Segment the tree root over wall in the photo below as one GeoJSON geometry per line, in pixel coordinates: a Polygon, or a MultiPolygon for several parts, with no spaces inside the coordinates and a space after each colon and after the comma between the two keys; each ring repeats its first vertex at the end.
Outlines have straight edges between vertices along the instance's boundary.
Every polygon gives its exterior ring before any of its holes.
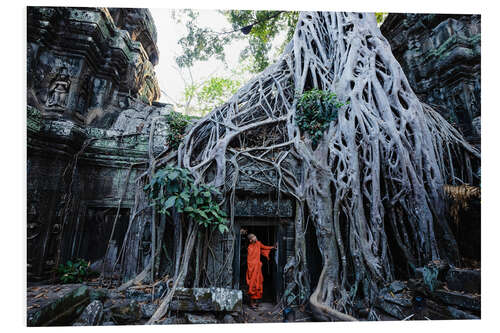
{"type": "MultiPolygon", "coordinates": [[[[178,165],[189,169],[199,182],[215,185],[227,195],[232,227],[234,220],[234,197],[235,185],[241,175],[275,188],[277,193],[294,198],[297,204],[295,258],[291,267],[294,277],[295,292],[305,292],[316,316],[323,320],[355,320],[355,303],[361,302],[372,311],[379,288],[394,279],[395,270],[392,251],[399,251],[410,268],[441,258],[454,263],[458,257],[457,245],[448,225],[443,190],[445,184],[474,183],[473,167],[479,162],[479,152],[465,141],[461,135],[430,107],[420,102],[412,90],[386,39],[381,34],[373,14],[357,13],[301,12],[293,38],[278,61],[246,84],[225,104],[215,109],[192,128],[179,148],[177,158],[178,165]],[[335,92],[339,100],[345,103],[317,146],[313,149],[310,136],[301,133],[295,123],[297,95],[313,88],[335,92]],[[311,295],[309,289],[306,265],[307,259],[304,234],[306,215],[312,222],[323,261],[321,276],[311,295]]],[[[180,267],[171,289],[149,322],[153,324],[166,314],[176,286],[183,285],[196,236],[196,226],[191,220],[180,267]]],[[[371,314],[369,319],[377,319],[376,314],[371,314]]]]}

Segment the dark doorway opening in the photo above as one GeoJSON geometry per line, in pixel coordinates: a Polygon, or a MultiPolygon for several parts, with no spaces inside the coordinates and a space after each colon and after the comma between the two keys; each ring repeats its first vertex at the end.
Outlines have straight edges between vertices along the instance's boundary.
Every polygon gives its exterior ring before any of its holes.
{"type": "MultiPolygon", "coordinates": [[[[117,211],[117,208],[112,208],[90,207],[87,211],[86,220],[83,227],[79,250],[79,257],[92,261],[92,262],[100,259],[104,257],[113,226],[117,211]]],[[[119,252],[124,239],[129,219],[130,209],[126,208],[122,208],[119,213],[112,240],[116,246],[116,251],[119,252]]]]}
{"type": "MultiPolygon", "coordinates": [[[[278,251],[272,250],[269,256],[269,260],[265,257],[261,255],[263,280],[263,293],[262,302],[276,302],[279,296],[279,277],[278,272],[279,256],[278,251]]],[[[246,232],[255,234],[258,240],[265,245],[273,246],[278,240],[278,226],[248,226],[242,225],[240,228],[248,231],[246,232]]],[[[243,290],[245,299],[248,299],[247,291],[249,290],[246,282],[247,260],[247,249],[249,242],[246,234],[241,234],[240,245],[240,266],[239,287],[243,290]]]]}

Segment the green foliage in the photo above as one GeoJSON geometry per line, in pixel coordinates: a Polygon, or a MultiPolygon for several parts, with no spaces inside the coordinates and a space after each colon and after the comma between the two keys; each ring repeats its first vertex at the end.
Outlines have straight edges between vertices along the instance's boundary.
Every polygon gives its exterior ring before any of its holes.
{"type": "MultiPolygon", "coordinates": [[[[248,58],[252,59],[252,65],[249,71],[256,73],[265,69],[275,59],[271,59],[269,52],[272,48],[272,42],[284,31],[285,37],[280,48],[281,50],[292,39],[298,18],[299,12],[295,11],[284,11],[280,12],[276,11],[261,11],[239,10],[230,10],[224,12],[229,21],[232,25],[233,29],[238,29],[255,23],[247,37],[249,45],[244,49],[240,55],[241,60],[248,58]]],[[[240,38],[245,38],[238,33],[240,38]]]]}
{"type": "Polygon", "coordinates": [[[184,115],[177,112],[172,111],[165,116],[166,122],[169,126],[169,130],[167,134],[167,144],[173,149],[177,149],[182,141],[184,137],[186,128],[190,123],[190,117],[184,115]]]}
{"type": "Polygon", "coordinates": [[[173,11],[173,16],[178,22],[185,21],[186,27],[188,31],[187,35],[181,38],[177,43],[182,47],[183,53],[175,59],[180,68],[193,66],[194,61],[205,61],[214,56],[218,59],[223,61],[225,59],[224,50],[224,46],[228,44],[233,38],[231,35],[221,35],[208,28],[201,28],[197,23],[198,12],[189,9],[184,10],[173,11]]]}
{"type": "Polygon", "coordinates": [[[179,213],[183,213],[201,226],[217,228],[222,233],[228,230],[227,223],[227,214],[220,207],[216,200],[216,195],[220,194],[215,187],[202,184],[195,184],[194,178],[187,169],[167,165],[166,167],[157,171],[149,184],[146,185],[144,189],[147,193],[150,200],[158,207],[161,214],[170,214],[170,210],[174,207],[179,213]]]}
{"type": "Polygon", "coordinates": [[[297,109],[297,113],[295,121],[302,133],[307,133],[312,139],[313,150],[315,148],[323,136],[324,132],[329,126],[331,122],[337,119],[338,111],[344,104],[338,101],[335,93],[328,91],[313,89],[303,93],[302,95],[298,96],[297,109]]]}
{"type": "Polygon", "coordinates": [[[212,57],[225,62],[225,47],[235,40],[242,39],[247,39],[249,44],[240,55],[240,60],[251,59],[250,71],[255,73],[263,70],[274,60],[270,58],[269,53],[272,48],[272,43],[283,31],[284,37],[281,48],[291,40],[298,18],[298,12],[294,11],[286,12],[268,11],[231,10],[219,11],[228,18],[235,32],[225,33],[218,32],[206,27],[201,27],[197,21],[199,13],[190,9],[173,11],[173,17],[179,23],[184,22],[188,33],[178,41],[182,49],[182,54],[175,59],[180,68],[192,67],[195,61],[205,61],[212,57]],[[239,29],[254,23],[249,34],[245,36],[239,29]]]}
{"type": "Polygon", "coordinates": [[[77,259],[73,262],[69,260],[64,264],[60,264],[57,270],[59,279],[62,283],[72,283],[79,282],[79,283],[83,282],[83,279],[91,275],[92,272],[89,269],[89,263],[83,259],[77,259]]]}
{"type": "MultiPolygon", "coordinates": [[[[189,9],[173,11],[173,16],[178,23],[185,22],[188,33],[178,41],[182,48],[182,54],[175,59],[180,67],[191,67],[195,61],[205,61],[212,57],[225,61],[225,49],[233,40],[247,39],[248,45],[241,51],[240,60],[251,59],[251,65],[249,69],[252,73],[257,73],[263,70],[273,62],[270,52],[273,48],[273,41],[283,38],[281,45],[277,50],[282,51],[284,47],[292,38],[295,30],[299,15],[299,11],[279,11],[225,10],[218,11],[226,16],[234,31],[230,33],[221,33],[205,27],[200,27],[197,21],[199,13],[189,9]],[[239,29],[252,25],[250,32],[245,36],[239,29]]],[[[375,12],[378,25],[381,25],[389,13],[383,12],[375,12]]]]}
{"type": "MultiPolygon", "coordinates": [[[[185,101],[189,101],[189,108],[185,112],[196,114],[202,116],[213,110],[215,107],[224,103],[234,94],[241,85],[241,80],[218,76],[215,76],[201,82],[202,83],[191,84],[185,87],[184,94],[185,101]]],[[[234,76],[238,76],[236,72],[234,76]]]]}
{"type": "Polygon", "coordinates": [[[241,82],[227,78],[219,77],[212,77],[204,82],[200,87],[197,97],[198,103],[200,107],[200,111],[202,115],[203,115],[209,112],[215,107],[226,102],[228,98],[234,94],[241,85],[241,82]]]}
{"type": "Polygon", "coordinates": [[[387,16],[389,14],[386,12],[375,12],[375,14],[378,26],[380,26],[383,22],[387,16]]]}

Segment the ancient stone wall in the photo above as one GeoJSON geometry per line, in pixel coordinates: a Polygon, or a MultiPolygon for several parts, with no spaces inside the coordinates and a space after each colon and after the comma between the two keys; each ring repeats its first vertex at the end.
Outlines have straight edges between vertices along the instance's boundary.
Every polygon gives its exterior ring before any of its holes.
{"type": "MultiPolygon", "coordinates": [[[[28,105],[27,110],[28,158],[27,173],[28,193],[27,197],[28,215],[28,280],[41,280],[49,278],[56,265],[70,259],[81,257],[96,259],[104,253],[114,220],[118,213],[117,229],[109,252],[112,258],[118,254],[135,200],[136,185],[135,180],[144,169],[148,154],[149,129],[153,118],[160,118],[171,110],[155,102],[159,97],[159,89],[154,71],[159,55],[156,43],[157,38],[153,20],[148,9],[71,8],[67,7],[27,7],[27,61],[28,105]],[[130,169],[128,186],[124,186],[130,169]]],[[[144,265],[140,248],[145,224],[150,218],[151,211],[146,209],[129,232],[130,244],[124,266],[117,270],[130,277],[144,265]]],[[[160,120],[155,133],[154,150],[157,154],[165,146],[166,124],[160,120]]]]}
{"type": "Polygon", "coordinates": [[[153,21],[148,10],[125,9],[121,10],[123,18],[117,26],[107,8],[34,7],[28,7],[27,14],[27,64],[28,104],[38,109],[45,118],[58,119],[68,119],[80,124],[90,124],[102,127],[110,124],[112,120],[102,123],[101,118],[117,117],[121,109],[129,106],[131,98],[138,98],[149,104],[159,99],[160,93],[153,66],[158,62],[158,53],[156,45],[156,34],[153,21]],[[149,22],[145,28],[138,28],[144,26],[145,21],[149,22]]]}
{"type": "Polygon", "coordinates": [[[389,40],[393,54],[401,65],[413,90],[422,101],[434,107],[447,119],[457,126],[472,144],[480,144],[480,128],[481,106],[480,94],[481,88],[480,48],[481,38],[481,15],[413,14],[396,14],[390,13],[381,27],[382,34],[389,40]]]}
{"type": "MultiPolygon", "coordinates": [[[[134,181],[144,170],[148,156],[149,129],[153,118],[161,119],[166,112],[171,112],[171,109],[144,105],[142,113],[133,109],[124,110],[115,122],[112,129],[102,129],[82,126],[67,120],[43,120],[39,111],[28,105],[28,199],[28,276],[33,279],[46,279],[56,263],[79,257],[97,259],[96,253],[103,254],[118,207],[120,212],[115,235],[116,253],[124,239],[124,232],[128,225],[128,219],[135,203],[135,195],[138,184],[134,181]],[[88,248],[99,247],[91,252],[88,248]],[[136,126],[132,132],[130,125],[136,126]]],[[[129,234],[130,241],[127,250],[125,265],[121,270],[128,276],[135,274],[145,264],[139,254],[145,223],[150,220],[151,211],[147,208],[135,222],[129,234]]],[[[164,147],[166,130],[164,122],[159,122],[155,132],[153,151],[158,154],[164,147]]],[[[146,200],[139,200],[139,205],[147,205],[146,200]]]]}

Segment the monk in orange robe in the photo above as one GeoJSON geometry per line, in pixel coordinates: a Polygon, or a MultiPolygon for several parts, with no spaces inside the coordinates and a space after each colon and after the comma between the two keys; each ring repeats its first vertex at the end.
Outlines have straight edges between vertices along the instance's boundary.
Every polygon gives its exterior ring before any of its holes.
{"type": "Polygon", "coordinates": [[[262,298],[263,288],[263,277],[261,269],[262,265],[260,258],[261,254],[265,256],[268,260],[271,249],[277,249],[277,245],[271,246],[267,246],[262,244],[257,238],[254,234],[249,234],[248,237],[250,243],[248,247],[247,266],[246,277],[246,281],[249,288],[248,293],[250,297],[250,306],[255,309],[256,305],[256,300],[262,298]]]}

